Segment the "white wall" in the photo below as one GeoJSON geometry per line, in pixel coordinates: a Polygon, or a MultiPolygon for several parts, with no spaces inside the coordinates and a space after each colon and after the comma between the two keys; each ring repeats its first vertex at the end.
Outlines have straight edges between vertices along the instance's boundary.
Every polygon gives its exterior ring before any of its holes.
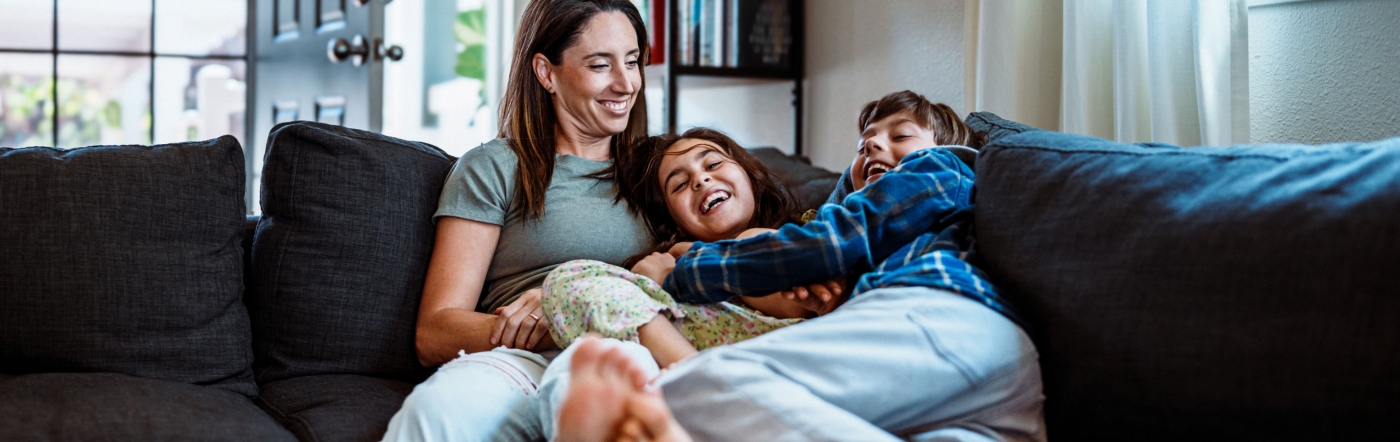
{"type": "Polygon", "coordinates": [[[943,102],[964,114],[964,0],[808,0],[806,4],[806,56],[807,92],[805,149],[815,165],[838,171],[849,165],[858,139],[857,117],[863,105],[888,93],[906,89],[917,92],[936,102],[943,102]]]}
{"type": "MultiPolygon", "coordinates": [[[[791,153],[794,145],[793,81],[752,80],[702,77],[681,77],[679,85],[678,134],[692,127],[708,127],[726,133],[742,146],[749,147],[772,146],[791,153]]],[[[648,96],[649,114],[649,129],[656,133],[664,132],[666,121],[664,117],[664,102],[648,96]]],[[[648,82],[648,89],[654,88],[648,82]]],[[[658,83],[657,89],[663,87],[658,83]]]]}
{"type": "Polygon", "coordinates": [[[1344,141],[1366,141],[1400,135],[1400,31],[1400,0],[1332,0],[1295,2],[1249,8],[1250,84],[1251,140],[1256,143],[1288,142],[1321,143],[1344,141]]]}

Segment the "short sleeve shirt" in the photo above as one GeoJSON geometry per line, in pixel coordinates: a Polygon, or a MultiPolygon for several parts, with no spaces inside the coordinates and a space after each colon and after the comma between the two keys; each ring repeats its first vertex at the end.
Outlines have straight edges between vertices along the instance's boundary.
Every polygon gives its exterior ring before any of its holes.
{"type": "Polygon", "coordinates": [[[556,155],[554,172],[545,196],[545,209],[542,218],[529,220],[511,204],[516,193],[515,180],[519,161],[504,139],[497,139],[469,151],[458,160],[447,179],[434,217],[451,216],[501,226],[501,233],[487,273],[477,311],[489,313],[515,300],[521,293],[541,285],[546,275],[560,264],[577,259],[591,259],[619,266],[628,258],[651,249],[652,241],[642,220],[627,209],[626,203],[616,201],[616,190],[613,182],[586,177],[610,167],[611,161],[594,161],[571,155],[556,155]]]}

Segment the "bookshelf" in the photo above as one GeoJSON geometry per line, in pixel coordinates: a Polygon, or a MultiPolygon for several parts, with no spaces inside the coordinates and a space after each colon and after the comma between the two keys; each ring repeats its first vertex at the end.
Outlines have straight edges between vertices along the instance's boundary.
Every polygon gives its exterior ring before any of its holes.
{"type": "Polygon", "coordinates": [[[802,84],[804,76],[804,0],[652,0],[654,6],[661,6],[654,13],[665,18],[664,44],[665,52],[654,66],[662,68],[665,73],[665,114],[667,133],[677,133],[679,103],[683,99],[679,81],[683,77],[717,77],[762,80],[788,80],[793,83],[792,92],[794,142],[793,153],[803,156],[803,115],[802,84]]]}

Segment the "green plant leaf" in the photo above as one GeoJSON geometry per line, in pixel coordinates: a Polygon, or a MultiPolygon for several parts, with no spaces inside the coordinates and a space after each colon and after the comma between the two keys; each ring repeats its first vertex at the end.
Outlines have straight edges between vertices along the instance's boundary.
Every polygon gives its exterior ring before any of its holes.
{"type": "Polygon", "coordinates": [[[486,49],[485,45],[469,45],[465,50],[458,54],[455,69],[456,74],[462,77],[471,78],[484,81],[486,76],[485,57],[486,49]]]}
{"type": "Polygon", "coordinates": [[[486,44],[485,10],[482,8],[462,12],[458,14],[456,22],[453,25],[453,31],[458,41],[465,46],[482,45],[486,44]]]}

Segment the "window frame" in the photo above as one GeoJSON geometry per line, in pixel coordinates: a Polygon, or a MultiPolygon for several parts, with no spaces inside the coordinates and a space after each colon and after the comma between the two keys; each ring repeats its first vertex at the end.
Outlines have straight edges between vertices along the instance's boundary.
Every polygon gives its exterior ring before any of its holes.
{"type": "MultiPolygon", "coordinates": [[[[156,60],[160,57],[183,58],[192,60],[243,61],[246,79],[250,86],[244,93],[244,101],[250,101],[253,94],[251,78],[253,74],[253,42],[254,0],[244,0],[248,11],[244,32],[247,39],[242,55],[196,55],[173,53],[162,53],[157,50],[157,0],[150,0],[151,7],[149,21],[150,31],[148,51],[121,51],[61,49],[59,44],[60,22],[59,0],[49,0],[52,6],[51,45],[48,49],[23,48],[0,46],[0,54],[50,54],[51,69],[49,78],[55,86],[50,92],[49,100],[55,110],[51,118],[51,140],[54,147],[62,145],[59,138],[61,113],[56,110],[60,104],[58,99],[59,61],[61,55],[107,56],[138,58],[145,58],[149,66],[150,78],[147,85],[147,97],[150,108],[151,125],[146,135],[151,144],[155,144],[158,117],[155,112],[156,60]]],[[[244,140],[252,140],[250,118],[253,112],[244,112],[244,140]]]]}

